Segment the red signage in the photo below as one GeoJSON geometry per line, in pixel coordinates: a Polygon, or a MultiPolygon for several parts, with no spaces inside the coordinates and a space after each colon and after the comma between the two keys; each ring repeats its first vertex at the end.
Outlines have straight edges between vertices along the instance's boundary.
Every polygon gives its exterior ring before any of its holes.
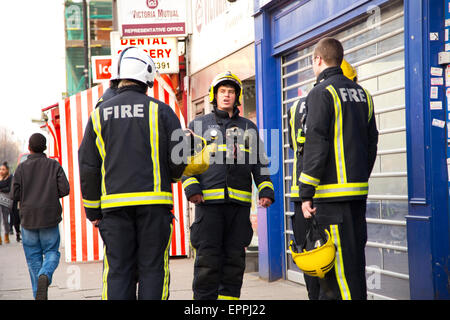
{"type": "Polygon", "coordinates": [[[111,57],[109,56],[92,56],[93,83],[98,83],[107,80],[111,78],[111,57]]]}
{"type": "Polygon", "coordinates": [[[158,4],[158,0],[147,0],[147,4],[148,8],[153,9],[157,8],[158,4]]]}

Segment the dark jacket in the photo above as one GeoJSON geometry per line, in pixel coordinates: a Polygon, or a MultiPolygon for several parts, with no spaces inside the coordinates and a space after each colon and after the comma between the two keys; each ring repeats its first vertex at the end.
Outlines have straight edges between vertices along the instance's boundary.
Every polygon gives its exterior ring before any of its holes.
{"type": "Polygon", "coordinates": [[[70,190],[70,186],[63,169],[57,161],[49,158],[43,153],[29,154],[28,159],[17,167],[12,184],[14,200],[20,201],[20,216],[22,226],[26,229],[34,229],[47,228],[57,226],[61,219],[62,208],[59,199],[69,194],[70,190]]]}
{"type": "Polygon", "coordinates": [[[306,101],[306,96],[294,102],[294,103],[288,111],[288,127],[289,145],[294,154],[292,172],[291,174],[292,180],[290,192],[290,201],[297,202],[301,201],[299,194],[299,182],[298,180],[302,171],[303,163],[303,153],[305,138],[305,134],[306,130],[305,125],[307,112],[306,101]]]}
{"type": "Polygon", "coordinates": [[[274,203],[274,191],[270,176],[267,171],[267,160],[262,142],[259,138],[257,127],[254,123],[247,119],[239,116],[239,109],[235,108],[233,116],[229,117],[228,113],[215,108],[213,112],[195,119],[188,125],[191,130],[209,140],[214,130],[219,132],[216,142],[218,146],[217,154],[211,159],[209,168],[202,174],[191,177],[183,177],[183,185],[187,199],[196,194],[202,194],[205,204],[214,203],[234,202],[246,206],[251,206],[252,196],[252,181],[254,181],[259,192],[259,197],[269,197],[274,203]],[[238,134],[233,144],[232,132],[238,134]],[[238,129],[231,131],[233,127],[238,129]],[[201,126],[201,132],[198,131],[201,126]]]}
{"type": "Polygon", "coordinates": [[[12,178],[14,177],[11,175],[5,180],[0,180],[0,192],[5,193],[9,193],[11,188],[12,178]]]}
{"type": "Polygon", "coordinates": [[[181,178],[186,162],[172,162],[171,154],[174,147],[183,142],[183,137],[171,139],[173,133],[181,129],[180,121],[170,106],[145,94],[147,87],[137,85],[119,88],[116,95],[101,103],[91,114],[78,153],[82,196],[87,218],[91,221],[102,218],[102,210],[113,210],[118,207],[140,205],[173,205],[172,190],[171,183],[181,178]]]}
{"type": "Polygon", "coordinates": [[[308,107],[306,123],[307,130],[305,138],[303,162],[303,169],[299,179],[300,183],[300,196],[303,201],[313,199],[318,202],[326,202],[343,201],[355,199],[366,199],[368,192],[368,180],[376,158],[378,135],[375,119],[373,101],[367,90],[345,77],[340,67],[331,67],[323,71],[318,78],[317,84],[308,94],[306,103],[308,107]]]}

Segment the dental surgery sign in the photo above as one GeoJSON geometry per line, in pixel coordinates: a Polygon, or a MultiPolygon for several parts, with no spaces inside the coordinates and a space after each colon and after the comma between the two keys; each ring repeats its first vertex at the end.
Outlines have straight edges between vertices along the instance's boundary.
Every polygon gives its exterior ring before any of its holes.
{"type": "Polygon", "coordinates": [[[178,42],[176,37],[156,37],[146,38],[142,37],[130,38],[121,38],[119,32],[110,32],[112,62],[112,66],[117,66],[116,62],[123,49],[131,46],[140,48],[147,52],[154,62],[160,74],[164,74],[179,73],[179,67],[178,42]]]}
{"type": "Polygon", "coordinates": [[[118,32],[111,32],[111,48],[112,56],[91,56],[93,83],[98,83],[111,79],[112,66],[117,66],[117,59],[124,48],[132,46],[142,48],[153,60],[160,74],[170,74],[179,72],[179,61],[177,47],[177,38],[171,38],[158,37],[152,38],[131,38],[121,39],[118,32]]]}
{"type": "Polygon", "coordinates": [[[187,0],[117,0],[119,30],[120,34],[123,38],[130,37],[147,37],[162,36],[181,37],[186,36],[187,32],[186,28],[187,0]]]}

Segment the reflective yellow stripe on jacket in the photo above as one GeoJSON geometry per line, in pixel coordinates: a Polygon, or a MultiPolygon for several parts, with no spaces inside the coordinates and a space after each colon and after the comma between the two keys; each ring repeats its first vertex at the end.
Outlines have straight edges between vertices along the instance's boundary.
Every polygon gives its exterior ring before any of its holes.
{"type": "Polygon", "coordinates": [[[233,199],[245,202],[251,203],[252,199],[252,194],[253,193],[236,189],[235,189],[228,187],[228,194],[230,199],[233,199]]]}
{"type": "Polygon", "coordinates": [[[314,198],[319,198],[342,197],[349,196],[368,195],[368,182],[363,183],[353,183],[333,184],[319,185],[316,189],[315,193],[314,198]]]}
{"type": "Polygon", "coordinates": [[[102,176],[101,189],[102,195],[106,195],[105,176],[105,159],[106,155],[105,146],[101,133],[101,125],[99,112],[100,108],[96,108],[91,114],[91,118],[93,125],[94,132],[96,133],[96,145],[100,155],[102,159],[102,163],[101,170],[102,176]]]}
{"type": "Polygon", "coordinates": [[[327,89],[331,94],[333,98],[334,102],[335,116],[334,135],[334,139],[335,159],[336,165],[337,179],[338,183],[347,183],[347,178],[345,160],[344,150],[343,133],[342,105],[338,95],[336,91],[332,85],[328,85],[327,89]]]}
{"type": "Polygon", "coordinates": [[[182,183],[182,186],[184,189],[190,185],[194,184],[196,184],[194,183],[199,184],[199,182],[195,177],[191,177],[187,179],[182,183]]]}
{"type": "Polygon", "coordinates": [[[368,109],[368,121],[370,121],[372,117],[373,113],[373,100],[371,96],[367,90],[363,88],[366,94],[369,111],[368,109]]]}
{"type": "Polygon", "coordinates": [[[100,200],[90,200],[82,199],[84,207],[88,208],[92,208],[95,209],[100,208],[101,202],[100,200]]]}
{"type": "Polygon", "coordinates": [[[267,187],[273,190],[274,191],[273,183],[270,181],[264,181],[258,185],[258,191],[261,192],[261,190],[267,187]]]}
{"type": "MultiPolygon", "coordinates": [[[[229,187],[227,188],[228,192],[228,197],[231,199],[238,200],[244,202],[251,203],[252,199],[252,193],[246,191],[235,189],[229,187]]],[[[202,190],[203,195],[203,199],[206,201],[211,200],[221,200],[225,199],[225,189],[223,188],[219,188],[217,189],[206,189],[202,190]]]]}
{"type": "Polygon", "coordinates": [[[101,197],[101,208],[103,209],[108,208],[130,206],[142,205],[163,204],[173,205],[173,198],[171,192],[137,192],[135,193],[126,193],[107,195],[101,197]]]}
{"type": "Polygon", "coordinates": [[[299,179],[300,182],[316,187],[320,184],[320,180],[311,176],[308,175],[303,172],[302,172],[299,179]]]}
{"type": "Polygon", "coordinates": [[[205,201],[210,200],[219,200],[224,199],[224,189],[222,188],[218,188],[220,189],[208,189],[202,190],[203,196],[203,198],[205,201]]]}
{"type": "Polygon", "coordinates": [[[159,132],[158,109],[158,105],[152,101],[149,106],[149,121],[150,135],[151,157],[153,166],[154,182],[154,192],[161,192],[161,178],[160,174],[159,151],[159,132]]]}
{"type": "Polygon", "coordinates": [[[293,163],[292,176],[292,180],[290,196],[293,197],[298,197],[299,195],[298,181],[297,172],[297,144],[296,140],[295,123],[295,116],[298,105],[300,100],[297,100],[290,110],[290,123],[289,123],[291,131],[291,136],[294,155],[293,163]]]}
{"type": "Polygon", "coordinates": [[[228,195],[230,198],[231,199],[239,200],[240,201],[252,203],[252,193],[247,191],[243,191],[241,190],[235,189],[228,187],[228,195]]]}

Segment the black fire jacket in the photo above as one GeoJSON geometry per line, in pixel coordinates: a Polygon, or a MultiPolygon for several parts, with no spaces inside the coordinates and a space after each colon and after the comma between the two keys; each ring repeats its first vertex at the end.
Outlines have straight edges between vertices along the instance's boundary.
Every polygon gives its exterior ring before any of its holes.
{"type": "Polygon", "coordinates": [[[300,186],[300,196],[303,201],[314,198],[314,201],[330,202],[366,198],[368,193],[368,180],[376,158],[378,135],[375,119],[373,101],[367,90],[345,77],[339,67],[331,67],[323,71],[318,78],[317,84],[308,94],[306,103],[308,108],[302,172],[299,178],[300,186]]]}
{"type": "Polygon", "coordinates": [[[93,221],[102,217],[101,210],[112,210],[119,207],[141,205],[173,205],[171,183],[181,178],[186,161],[174,161],[171,154],[174,147],[185,142],[182,136],[173,140],[172,133],[182,129],[178,118],[170,106],[145,94],[147,88],[136,86],[119,88],[114,96],[102,102],[91,114],[78,153],[82,196],[87,218],[93,221]]]}
{"type": "Polygon", "coordinates": [[[228,113],[215,108],[213,112],[195,119],[189,124],[189,128],[210,142],[216,132],[217,153],[211,159],[209,168],[202,174],[191,177],[183,177],[183,185],[187,199],[196,194],[202,194],[205,204],[216,203],[234,202],[246,206],[251,206],[252,200],[252,187],[253,179],[259,192],[259,198],[267,197],[274,201],[274,190],[267,167],[268,161],[265,153],[263,144],[259,137],[257,126],[249,120],[239,116],[239,109],[235,108],[233,116],[229,117],[228,113]]]}

